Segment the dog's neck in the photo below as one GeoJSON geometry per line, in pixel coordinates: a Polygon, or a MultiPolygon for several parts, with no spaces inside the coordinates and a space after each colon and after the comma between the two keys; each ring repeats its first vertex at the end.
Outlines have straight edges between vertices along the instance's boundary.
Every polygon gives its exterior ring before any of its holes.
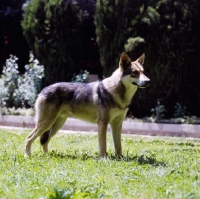
{"type": "Polygon", "coordinates": [[[117,69],[111,76],[103,80],[102,82],[104,85],[107,91],[112,95],[114,100],[118,105],[122,109],[126,109],[129,105],[130,104],[133,97],[137,89],[137,87],[133,85],[127,86],[122,83],[122,78],[123,72],[119,69],[117,69]]]}

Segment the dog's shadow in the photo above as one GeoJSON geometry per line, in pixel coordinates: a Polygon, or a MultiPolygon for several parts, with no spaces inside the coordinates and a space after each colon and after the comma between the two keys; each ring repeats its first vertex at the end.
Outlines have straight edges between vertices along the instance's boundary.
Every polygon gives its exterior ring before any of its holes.
{"type": "MultiPolygon", "coordinates": [[[[167,163],[166,162],[158,161],[157,162],[156,157],[153,157],[145,155],[146,154],[141,155],[131,156],[132,155],[122,156],[116,156],[112,154],[107,155],[107,159],[111,161],[128,162],[135,162],[136,164],[143,165],[150,165],[158,167],[156,166],[161,166],[166,167],[167,165],[167,163]]],[[[99,160],[101,159],[98,157],[98,153],[92,154],[91,154],[86,151],[81,153],[73,153],[69,154],[61,152],[55,151],[50,151],[52,152],[48,153],[48,156],[60,159],[71,159],[75,160],[76,159],[80,159],[84,161],[88,159],[99,160]]]]}
{"type": "Polygon", "coordinates": [[[155,167],[159,166],[166,167],[167,165],[167,163],[162,161],[157,161],[156,157],[154,157],[148,156],[143,154],[143,155],[130,156],[122,157],[121,159],[122,161],[131,162],[135,162],[137,164],[142,165],[146,165],[157,166],[155,167]]]}
{"type": "Polygon", "coordinates": [[[68,153],[60,152],[52,150],[52,151],[47,154],[49,156],[52,158],[63,159],[74,159],[72,160],[78,159],[76,160],[80,159],[83,160],[92,159],[96,159],[98,158],[98,154],[96,153],[95,155],[91,155],[91,153],[87,151],[79,152],[81,151],[75,151],[72,153],[68,153]]]}

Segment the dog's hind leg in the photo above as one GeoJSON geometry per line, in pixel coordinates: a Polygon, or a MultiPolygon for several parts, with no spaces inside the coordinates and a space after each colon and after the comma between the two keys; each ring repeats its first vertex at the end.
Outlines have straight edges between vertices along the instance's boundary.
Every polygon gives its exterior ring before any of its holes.
{"type": "Polygon", "coordinates": [[[48,144],[51,138],[52,137],[61,129],[65,122],[67,118],[65,117],[58,117],[55,122],[52,126],[50,130],[48,131],[47,131],[40,136],[40,142],[42,146],[44,152],[48,152],[48,144]]]}
{"type": "Polygon", "coordinates": [[[43,151],[46,152],[48,152],[48,146],[45,148],[44,146],[47,142],[47,146],[48,144],[49,136],[51,129],[43,133],[40,137],[40,142],[43,147],[43,151]]]}
{"type": "Polygon", "coordinates": [[[54,119],[50,120],[41,121],[37,122],[36,125],[35,129],[27,136],[25,143],[25,157],[30,156],[31,146],[32,144],[38,136],[42,135],[43,133],[48,131],[51,127],[55,120],[56,119],[52,120],[54,119]]]}

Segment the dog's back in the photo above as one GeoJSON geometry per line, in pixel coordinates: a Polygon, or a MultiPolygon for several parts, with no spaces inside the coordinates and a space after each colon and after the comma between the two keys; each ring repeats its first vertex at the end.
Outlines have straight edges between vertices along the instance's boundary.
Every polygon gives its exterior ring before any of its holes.
{"type": "MultiPolygon", "coordinates": [[[[98,110],[98,102],[96,94],[97,92],[98,82],[90,83],[72,83],[60,82],[62,83],[57,83],[49,86],[43,89],[39,95],[38,100],[37,98],[35,109],[36,107],[36,113],[40,114],[40,108],[46,106],[48,112],[52,114],[55,114],[60,117],[67,117],[71,116],[85,120],[94,123],[96,122],[96,114],[98,110]]],[[[39,118],[39,116],[36,117],[39,118]]]]}

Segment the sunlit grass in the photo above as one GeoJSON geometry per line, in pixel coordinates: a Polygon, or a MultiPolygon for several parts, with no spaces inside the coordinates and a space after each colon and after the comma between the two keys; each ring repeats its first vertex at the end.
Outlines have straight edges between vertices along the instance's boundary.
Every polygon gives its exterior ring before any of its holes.
{"type": "Polygon", "coordinates": [[[17,130],[0,130],[0,144],[1,148],[0,153],[0,198],[61,198],[140,198],[200,198],[200,140],[187,140],[183,138],[149,137],[132,136],[124,135],[122,141],[124,157],[120,159],[115,158],[111,136],[108,133],[108,159],[104,160],[98,159],[98,148],[97,135],[65,134],[59,134],[51,140],[50,147],[50,152],[44,155],[37,139],[32,146],[32,157],[24,159],[23,154],[25,137],[28,135],[29,131],[17,130]]]}

